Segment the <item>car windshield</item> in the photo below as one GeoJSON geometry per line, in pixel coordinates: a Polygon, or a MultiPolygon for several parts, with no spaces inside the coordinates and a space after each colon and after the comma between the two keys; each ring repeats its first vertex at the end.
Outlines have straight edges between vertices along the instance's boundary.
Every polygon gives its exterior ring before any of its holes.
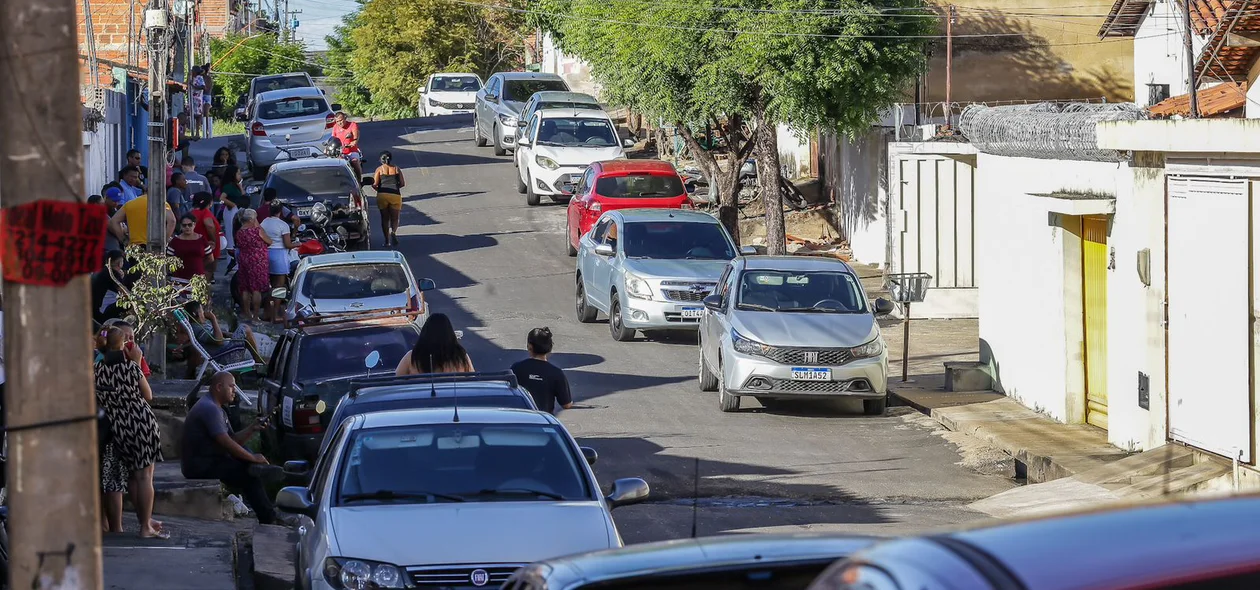
{"type": "Polygon", "coordinates": [[[329,111],[326,101],[321,98],[302,98],[294,97],[261,103],[257,117],[264,120],[272,120],[299,117],[306,117],[319,115],[329,111]]]}
{"type": "Polygon", "coordinates": [[[430,91],[435,92],[475,92],[481,89],[481,82],[474,76],[437,76],[432,79],[430,87],[430,91]]]}
{"type": "Polygon", "coordinates": [[[744,272],[740,281],[737,307],[744,310],[790,312],[841,313],[866,313],[868,308],[857,278],[848,272],[822,271],[749,270],[744,272]]]}
{"type": "Polygon", "coordinates": [[[629,258],[675,259],[732,260],[735,256],[734,248],[719,224],[714,223],[674,222],[633,222],[624,224],[624,254],[629,258]]]}
{"type": "Polygon", "coordinates": [[[338,505],[353,505],[404,502],[409,503],[586,500],[591,497],[576,456],[562,431],[555,426],[532,424],[473,424],[447,423],[362,430],[355,433],[347,445],[345,466],[340,477],[338,505]]]}
{"type": "Polygon", "coordinates": [[[388,296],[406,292],[410,286],[410,282],[403,267],[395,262],[375,264],[343,265],[317,268],[307,271],[302,294],[312,299],[355,299],[388,296]]]}
{"type": "Polygon", "coordinates": [[[566,84],[561,80],[531,79],[524,80],[505,80],[502,96],[503,100],[508,100],[524,102],[535,93],[545,91],[568,91],[566,84]]]}
{"type": "Polygon", "coordinates": [[[255,82],[254,89],[255,93],[260,93],[269,91],[311,87],[306,77],[301,75],[291,76],[260,78],[255,82]]]}
{"type": "Polygon", "coordinates": [[[616,134],[608,120],[589,118],[547,118],[542,120],[537,137],[537,145],[563,146],[572,147],[580,146],[589,147],[609,147],[618,145],[616,134]]]}
{"type": "Polygon", "coordinates": [[[411,350],[418,337],[417,331],[409,325],[392,327],[378,327],[313,334],[309,334],[301,340],[295,380],[302,382],[315,382],[325,379],[366,373],[365,360],[372,351],[378,352],[381,359],[377,367],[394,368],[405,354],[411,350]]]}
{"type": "Polygon", "coordinates": [[[341,167],[328,167],[300,168],[284,170],[273,170],[267,177],[265,188],[275,188],[279,200],[298,203],[305,200],[309,196],[320,198],[348,198],[357,186],[352,173],[341,167]]]}
{"type": "Polygon", "coordinates": [[[596,180],[595,192],[600,196],[614,198],[630,198],[677,197],[686,194],[680,177],[674,174],[635,173],[622,176],[603,177],[596,180]]]}

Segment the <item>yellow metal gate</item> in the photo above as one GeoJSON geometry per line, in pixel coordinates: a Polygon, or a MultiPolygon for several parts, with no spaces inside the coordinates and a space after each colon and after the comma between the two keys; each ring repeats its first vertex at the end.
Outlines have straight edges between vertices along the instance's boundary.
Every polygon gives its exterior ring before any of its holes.
{"type": "Polygon", "coordinates": [[[1086,389],[1086,422],[1106,430],[1108,424],[1107,409],[1107,363],[1106,288],[1108,260],[1107,243],[1108,219],[1104,217],[1083,217],[1082,222],[1082,272],[1083,284],[1085,381],[1086,389]]]}

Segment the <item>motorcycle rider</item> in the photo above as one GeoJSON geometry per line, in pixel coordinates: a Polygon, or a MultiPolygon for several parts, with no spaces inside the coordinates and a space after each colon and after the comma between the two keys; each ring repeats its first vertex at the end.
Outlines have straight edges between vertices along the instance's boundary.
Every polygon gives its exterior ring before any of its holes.
{"type": "Polygon", "coordinates": [[[350,121],[344,111],[340,111],[335,114],[333,133],[333,137],[341,143],[341,156],[349,161],[356,174],[356,180],[363,177],[361,161],[362,155],[359,148],[360,132],[357,123],[350,121]]]}

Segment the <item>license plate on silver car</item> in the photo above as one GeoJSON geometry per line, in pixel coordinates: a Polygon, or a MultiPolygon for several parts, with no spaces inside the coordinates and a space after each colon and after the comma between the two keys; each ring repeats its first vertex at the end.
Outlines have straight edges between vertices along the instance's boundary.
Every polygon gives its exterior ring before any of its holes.
{"type": "Polygon", "coordinates": [[[310,207],[297,208],[297,213],[299,217],[309,217],[311,214],[313,209],[314,208],[310,207]]]}
{"type": "Polygon", "coordinates": [[[702,316],[703,308],[697,307],[691,307],[687,308],[683,308],[681,311],[681,317],[685,319],[694,318],[698,318],[702,316]]]}
{"type": "Polygon", "coordinates": [[[312,153],[310,148],[295,148],[288,151],[295,157],[309,157],[312,153]]]}
{"type": "Polygon", "coordinates": [[[831,368],[826,368],[791,367],[792,380],[799,381],[831,381],[831,368]]]}

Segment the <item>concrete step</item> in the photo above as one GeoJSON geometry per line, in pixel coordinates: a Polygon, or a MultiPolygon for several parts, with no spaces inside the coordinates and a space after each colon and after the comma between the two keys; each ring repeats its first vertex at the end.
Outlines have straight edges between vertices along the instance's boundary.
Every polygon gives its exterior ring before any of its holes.
{"type": "Polygon", "coordinates": [[[1131,484],[1147,476],[1161,475],[1192,466],[1194,462],[1194,453],[1187,448],[1177,445],[1164,445],[1164,446],[1117,460],[1100,467],[1080,473],[1074,477],[1082,482],[1101,485],[1116,484],[1131,484]]]}
{"type": "MultiPolygon", "coordinates": [[[[157,464],[154,479],[155,496],[154,507],[154,514],[195,518],[208,520],[229,521],[234,519],[234,513],[231,503],[226,499],[226,492],[218,480],[188,480],[183,477],[178,461],[165,461],[157,464]]],[[[128,510],[132,509],[127,498],[128,510]]]]}
{"type": "Polygon", "coordinates": [[[252,530],[253,564],[253,581],[256,590],[289,590],[293,588],[296,564],[296,545],[299,537],[294,530],[284,526],[257,524],[252,530]]]}
{"type": "Polygon", "coordinates": [[[1220,460],[1210,459],[1184,468],[1173,470],[1165,474],[1154,475],[1136,479],[1135,483],[1114,489],[1116,494],[1125,498],[1147,498],[1176,495],[1195,491],[1201,486],[1211,481],[1231,474],[1233,467],[1220,460]]]}
{"type": "Polygon", "coordinates": [[[987,364],[974,361],[951,361],[944,363],[945,375],[945,390],[951,392],[966,392],[987,391],[993,389],[993,379],[989,373],[987,364]]]}

